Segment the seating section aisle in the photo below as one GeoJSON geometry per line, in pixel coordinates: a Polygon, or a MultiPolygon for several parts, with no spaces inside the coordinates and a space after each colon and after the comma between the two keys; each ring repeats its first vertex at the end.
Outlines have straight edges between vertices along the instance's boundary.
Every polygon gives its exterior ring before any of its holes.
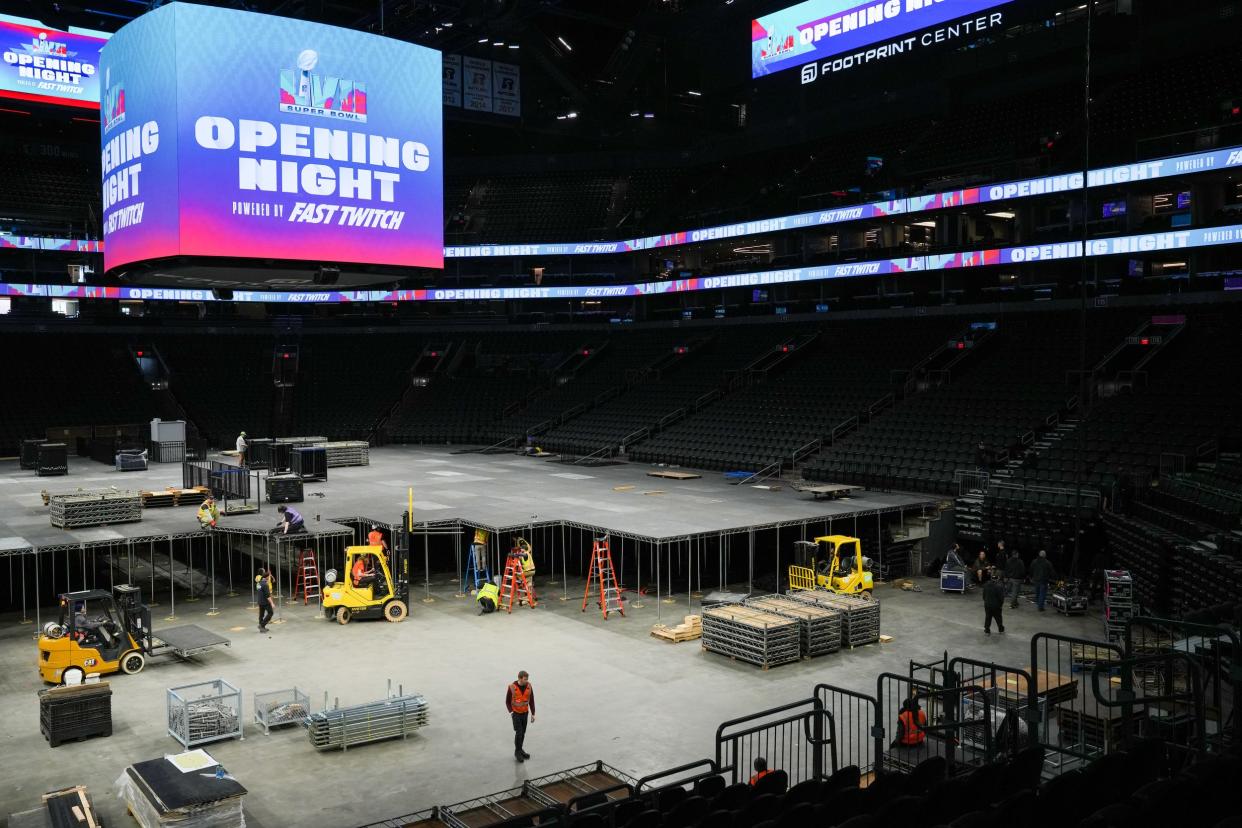
{"type": "Polygon", "coordinates": [[[712,469],[759,470],[782,459],[788,465],[795,451],[817,440],[829,440],[835,428],[867,413],[868,408],[900,388],[906,372],[949,338],[961,325],[960,321],[902,322],[890,323],[901,327],[901,336],[892,336],[892,327],[870,323],[838,324],[823,328],[821,336],[802,353],[790,353],[787,367],[777,365],[767,377],[752,378],[753,384],[703,412],[675,425],[637,447],[631,454],[632,459],[712,469]],[[894,370],[900,372],[896,387],[892,383],[894,370]]]}
{"type": "Polygon", "coordinates": [[[375,333],[363,335],[320,335],[303,337],[300,344],[299,379],[294,388],[293,417],[295,424],[293,431],[300,434],[321,434],[333,439],[366,439],[378,418],[396,403],[410,382],[410,370],[424,344],[422,335],[375,333]]]}
{"type": "Polygon", "coordinates": [[[210,445],[230,448],[233,440],[242,429],[254,437],[271,434],[275,394],[272,366],[274,340],[272,335],[254,335],[250,334],[206,336],[194,332],[181,335],[163,335],[156,343],[170,371],[170,389],[210,445]]]}
{"type": "MultiPolygon", "coordinates": [[[[46,333],[0,333],[0,353],[4,354],[3,379],[7,400],[0,410],[0,456],[15,456],[22,439],[45,438],[47,428],[134,424],[141,424],[162,413],[159,403],[143,380],[123,336],[105,334],[65,336],[46,333]]],[[[76,448],[71,444],[69,450],[72,455],[76,448]]]]}
{"type": "MultiPolygon", "coordinates": [[[[976,468],[976,446],[982,441],[991,453],[1018,449],[1024,436],[1041,432],[1048,416],[1064,411],[1074,389],[1067,381],[1067,372],[1078,366],[1077,318],[1068,314],[1030,315],[1003,319],[995,336],[978,347],[952,378],[952,382],[918,394],[826,450],[819,460],[804,470],[809,479],[856,483],[946,494],[954,493],[954,471],[976,468]]],[[[1089,326],[1088,364],[1092,364],[1135,326],[1132,313],[1095,313],[1089,326]]]]}
{"type": "Polygon", "coordinates": [[[388,436],[397,442],[491,444],[489,427],[502,418],[506,409],[524,400],[532,389],[539,386],[558,364],[580,345],[584,334],[577,332],[552,332],[548,333],[473,333],[466,337],[458,336],[447,357],[452,367],[432,377],[428,386],[410,390],[387,424],[388,436]]]}
{"type": "Polygon", "coordinates": [[[542,435],[565,419],[584,411],[596,402],[624,392],[626,387],[644,379],[653,366],[669,359],[677,345],[686,341],[686,336],[674,330],[612,332],[606,340],[600,340],[602,347],[583,362],[575,371],[558,373],[548,378],[548,384],[531,390],[519,406],[507,416],[494,422],[488,427],[487,434],[494,441],[531,434],[542,435]]]}
{"type": "Polygon", "coordinates": [[[562,452],[586,455],[622,446],[628,437],[635,441],[643,439],[645,430],[656,428],[663,419],[688,412],[700,400],[725,386],[727,371],[740,371],[784,341],[786,332],[766,326],[743,326],[696,345],[688,346],[689,352],[677,356],[666,366],[662,366],[658,376],[632,386],[625,394],[608,401],[542,436],[541,441],[544,446],[562,452]]]}
{"type": "MultiPolygon", "coordinates": [[[[1131,392],[1102,401],[1077,428],[1086,429],[1084,463],[1087,482],[1111,495],[1115,484],[1128,488],[1143,488],[1160,473],[1162,456],[1171,472],[1192,468],[1199,459],[1212,456],[1219,446],[1242,447],[1242,361],[1221,356],[1242,351],[1242,315],[1233,309],[1191,314],[1184,330],[1161,351],[1156,354],[1131,392]]],[[[1016,475],[1025,482],[1063,482],[1078,462],[1081,435],[1075,434],[1042,452],[1036,462],[1016,475]]]]}

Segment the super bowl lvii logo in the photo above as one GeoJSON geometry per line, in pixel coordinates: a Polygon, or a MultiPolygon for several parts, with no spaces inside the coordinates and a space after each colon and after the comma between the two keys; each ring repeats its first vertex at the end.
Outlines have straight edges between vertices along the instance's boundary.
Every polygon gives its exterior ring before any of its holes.
{"type": "Polygon", "coordinates": [[[105,75],[105,92],[102,107],[102,114],[105,132],[109,131],[114,127],[124,122],[126,110],[126,102],[124,85],[120,83],[113,85],[110,81],[110,68],[105,75]]]}
{"type": "Polygon", "coordinates": [[[319,116],[362,123],[367,122],[367,96],[365,83],[358,81],[314,73],[320,55],[313,50],[305,49],[297,56],[297,68],[280,70],[280,110],[284,112],[319,116]]]}

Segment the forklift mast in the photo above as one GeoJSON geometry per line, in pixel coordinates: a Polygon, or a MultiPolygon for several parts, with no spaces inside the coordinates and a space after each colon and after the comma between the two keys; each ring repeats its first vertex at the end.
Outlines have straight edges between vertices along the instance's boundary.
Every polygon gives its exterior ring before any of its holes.
{"type": "Polygon", "coordinates": [[[393,551],[392,574],[397,583],[394,591],[397,598],[403,601],[408,601],[410,568],[409,564],[410,556],[410,524],[411,516],[409,511],[404,511],[402,515],[401,522],[394,533],[393,542],[393,551]]]}
{"type": "Polygon", "coordinates": [[[141,586],[126,584],[116,584],[114,588],[114,600],[123,619],[126,630],[144,652],[150,652],[153,646],[150,608],[142,602],[141,586]]]}

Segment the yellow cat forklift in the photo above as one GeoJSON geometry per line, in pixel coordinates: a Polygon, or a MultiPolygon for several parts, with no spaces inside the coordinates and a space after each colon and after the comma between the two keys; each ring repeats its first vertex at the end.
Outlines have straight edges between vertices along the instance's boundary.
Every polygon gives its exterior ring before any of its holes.
{"type": "Polygon", "coordinates": [[[812,541],[799,541],[795,543],[795,562],[788,567],[789,590],[806,590],[823,589],[834,593],[870,597],[873,589],[873,578],[870,559],[862,555],[860,538],[840,535],[829,535],[816,538],[812,541]]]}
{"type": "Polygon", "coordinates": [[[374,619],[383,618],[396,624],[408,616],[409,580],[408,530],[405,518],[394,533],[391,562],[381,546],[351,546],[346,548],[343,575],[330,568],[324,575],[327,588],[322,600],[325,618],[343,625],[355,619],[374,619]]]}
{"type": "Polygon", "coordinates": [[[38,640],[38,668],[42,679],[49,683],[81,683],[87,674],[140,673],[145,666],[147,657],[168,651],[182,658],[191,658],[221,644],[229,646],[229,640],[197,625],[186,625],[154,633],[151,628],[150,609],[142,602],[140,586],[119,583],[112,594],[105,590],[88,590],[61,594],[59,619],[44,625],[38,640]]]}

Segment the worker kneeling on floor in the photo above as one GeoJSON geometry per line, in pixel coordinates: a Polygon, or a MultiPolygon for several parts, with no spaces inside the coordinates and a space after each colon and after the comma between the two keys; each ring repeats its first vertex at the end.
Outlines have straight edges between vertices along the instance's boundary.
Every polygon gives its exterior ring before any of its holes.
{"type": "Polygon", "coordinates": [[[499,600],[499,588],[495,583],[490,582],[483,585],[477,592],[476,599],[480,609],[479,615],[495,612],[498,606],[499,600]]]}

